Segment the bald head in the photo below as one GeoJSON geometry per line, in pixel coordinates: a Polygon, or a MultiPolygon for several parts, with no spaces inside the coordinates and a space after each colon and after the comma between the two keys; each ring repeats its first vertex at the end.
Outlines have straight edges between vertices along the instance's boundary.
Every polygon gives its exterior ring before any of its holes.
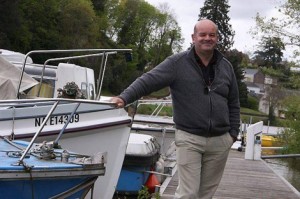
{"type": "Polygon", "coordinates": [[[215,29],[216,33],[218,33],[218,26],[212,21],[208,19],[202,19],[198,21],[197,22],[194,27],[194,34],[198,32],[196,31],[200,28],[206,26],[204,27],[210,26],[210,27],[215,29]]]}
{"type": "Polygon", "coordinates": [[[218,28],[216,24],[212,21],[207,19],[202,19],[197,22],[194,27],[194,32],[192,35],[193,45],[194,43],[196,53],[200,56],[205,54],[209,56],[212,56],[214,50],[217,44],[218,40],[218,28]]]}

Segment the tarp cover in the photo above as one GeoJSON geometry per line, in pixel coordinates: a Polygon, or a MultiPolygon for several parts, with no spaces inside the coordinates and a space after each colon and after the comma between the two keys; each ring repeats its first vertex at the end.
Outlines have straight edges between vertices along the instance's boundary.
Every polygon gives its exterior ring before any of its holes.
{"type": "MultiPolygon", "coordinates": [[[[0,56],[0,100],[11,99],[16,99],[18,86],[19,86],[19,79],[21,74],[21,70],[17,68],[12,64],[9,62],[4,58],[0,56]]],[[[30,88],[39,83],[24,72],[20,89],[19,93],[20,92],[25,91],[25,90],[30,88]]]]}

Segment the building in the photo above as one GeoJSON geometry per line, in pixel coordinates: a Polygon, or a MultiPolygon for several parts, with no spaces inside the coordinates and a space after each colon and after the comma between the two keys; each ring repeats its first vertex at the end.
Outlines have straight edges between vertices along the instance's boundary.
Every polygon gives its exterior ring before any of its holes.
{"type": "Polygon", "coordinates": [[[265,91],[264,87],[265,83],[265,76],[260,70],[256,69],[245,69],[244,72],[244,81],[247,86],[248,92],[250,93],[262,95],[265,91]]]}

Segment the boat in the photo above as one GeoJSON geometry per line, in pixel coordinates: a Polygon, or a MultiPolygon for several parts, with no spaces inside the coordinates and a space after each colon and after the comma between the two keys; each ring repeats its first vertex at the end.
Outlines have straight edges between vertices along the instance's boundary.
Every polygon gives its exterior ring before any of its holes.
{"type": "MultiPolygon", "coordinates": [[[[163,172],[162,170],[158,171],[157,164],[164,164],[162,159],[159,160],[160,156],[160,146],[155,137],[150,135],[135,133],[130,133],[130,135],[121,172],[116,189],[116,195],[137,195],[142,188],[147,185],[149,190],[150,188],[149,184],[146,184],[149,179],[153,173],[159,172],[163,172]]],[[[157,185],[160,183],[157,179],[157,185]]]]}
{"type": "Polygon", "coordinates": [[[90,156],[69,151],[64,148],[54,148],[53,143],[49,142],[36,143],[19,140],[15,141],[11,141],[5,137],[0,137],[0,152],[1,156],[0,169],[0,198],[20,198],[24,199],[41,198],[84,198],[90,190],[92,190],[95,182],[99,176],[103,176],[105,173],[105,166],[106,154],[100,152],[90,156]]]}
{"type": "Polygon", "coordinates": [[[261,142],[261,146],[264,147],[277,147],[281,145],[280,140],[277,138],[271,135],[262,135],[261,142]]]}
{"type": "MultiPolygon", "coordinates": [[[[107,159],[105,175],[96,180],[93,193],[89,192],[87,196],[93,195],[96,198],[112,198],[117,184],[125,154],[130,132],[130,128],[132,119],[124,109],[119,109],[112,103],[102,98],[101,93],[102,83],[108,56],[119,52],[124,53],[130,52],[130,49],[73,49],[69,50],[43,50],[31,51],[24,55],[21,63],[7,60],[0,56],[0,67],[8,64],[10,68],[17,67],[19,71],[14,78],[0,74],[1,77],[5,77],[11,79],[17,79],[17,83],[13,82],[10,87],[6,87],[0,86],[1,90],[1,96],[5,92],[13,92],[16,96],[8,95],[8,99],[0,99],[0,122],[1,130],[0,135],[7,137],[11,140],[20,140],[29,141],[34,136],[36,131],[42,130],[36,141],[41,142],[45,140],[54,140],[54,146],[58,145],[71,151],[79,151],[84,154],[92,154],[102,151],[107,152],[107,159]],[[69,60],[89,57],[98,56],[102,58],[99,70],[101,74],[98,75],[97,86],[95,83],[93,70],[89,68],[63,62],[69,60]],[[76,53],[76,55],[53,57],[46,60],[44,64],[36,64],[28,61],[31,55],[50,55],[58,53],[76,53]],[[24,87],[24,83],[23,78],[28,76],[37,81],[29,85],[24,87]],[[51,61],[61,62],[56,65],[50,65],[51,61]],[[78,53],[84,53],[79,56],[78,53]]],[[[1,73],[6,71],[0,70],[1,73]]]]}

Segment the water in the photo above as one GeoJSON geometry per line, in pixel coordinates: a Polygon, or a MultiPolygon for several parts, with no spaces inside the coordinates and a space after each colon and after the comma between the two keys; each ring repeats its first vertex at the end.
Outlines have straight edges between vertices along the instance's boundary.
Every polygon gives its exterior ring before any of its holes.
{"type": "Polygon", "coordinates": [[[300,192],[300,158],[279,158],[277,159],[267,159],[265,160],[272,169],[278,174],[284,178],[296,189],[300,192]]]}

